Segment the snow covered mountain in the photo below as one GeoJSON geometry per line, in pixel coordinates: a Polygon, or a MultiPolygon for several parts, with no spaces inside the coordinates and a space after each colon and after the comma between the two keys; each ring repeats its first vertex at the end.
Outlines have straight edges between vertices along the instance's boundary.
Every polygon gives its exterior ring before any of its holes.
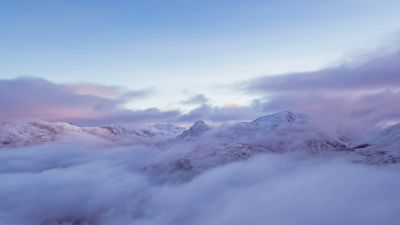
{"type": "Polygon", "coordinates": [[[366,156],[367,160],[372,163],[400,163],[400,123],[389,127],[376,134],[370,136],[358,142],[353,148],[361,154],[366,156]]]}
{"type": "Polygon", "coordinates": [[[287,127],[289,126],[292,130],[295,126],[304,125],[308,122],[308,118],[305,114],[296,114],[288,111],[284,111],[278,113],[261,117],[254,120],[250,122],[243,122],[235,124],[219,133],[218,135],[221,137],[230,137],[235,139],[242,136],[252,136],[256,133],[264,133],[269,132],[275,129],[287,127]]]}
{"type": "Polygon", "coordinates": [[[66,123],[49,123],[44,121],[36,120],[32,120],[30,121],[16,121],[5,123],[0,124],[0,147],[18,147],[30,145],[36,145],[55,140],[57,135],[62,132],[69,131],[79,132],[81,130],[79,128],[66,123]]]}
{"type": "Polygon", "coordinates": [[[171,162],[174,168],[195,171],[199,171],[239,160],[243,160],[258,154],[271,153],[299,152],[304,155],[327,154],[344,154],[361,156],[363,161],[370,163],[396,163],[400,161],[400,124],[388,128],[359,142],[355,145],[349,146],[337,139],[326,135],[310,123],[310,119],[305,115],[285,111],[276,114],[264,116],[249,122],[237,123],[229,126],[211,127],[203,121],[197,121],[189,129],[185,130],[181,127],[170,124],[157,124],[143,129],[132,129],[117,125],[93,127],[81,127],[61,122],[48,122],[40,120],[30,120],[14,121],[0,124],[0,148],[15,148],[26,146],[38,145],[50,142],[69,142],[71,138],[84,140],[88,139],[113,144],[135,145],[140,144],[156,144],[157,148],[171,149],[178,147],[186,150],[171,162]]]}
{"type": "Polygon", "coordinates": [[[200,120],[200,121],[195,122],[188,130],[183,131],[183,133],[177,136],[176,139],[179,140],[192,140],[199,137],[211,129],[205,122],[200,120]]]}
{"type": "Polygon", "coordinates": [[[156,171],[152,171],[153,175],[165,172],[172,173],[176,172],[181,177],[191,178],[205,170],[237,161],[245,160],[251,157],[262,154],[272,154],[293,153],[303,157],[326,156],[334,156],[347,157],[350,161],[375,164],[388,163],[395,163],[400,162],[399,158],[400,148],[400,124],[386,129],[372,137],[358,146],[348,146],[336,138],[328,136],[322,132],[310,122],[308,116],[301,114],[296,114],[288,111],[265,116],[249,122],[238,123],[227,127],[217,128],[212,128],[201,121],[196,122],[189,130],[184,131],[182,135],[178,136],[169,148],[174,148],[178,145],[187,150],[168,165],[158,167],[154,167],[156,171]]]}
{"type": "Polygon", "coordinates": [[[116,144],[136,144],[150,141],[150,139],[158,140],[164,140],[175,136],[184,129],[180,127],[172,125],[167,125],[159,124],[151,126],[145,129],[136,130],[117,125],[111,125],[96,127],[81,127],[62,122],[49,122],[37,119],[13,121],[0,124],[0,148],[14,148],[26,146],[40,145],[45,143],[58,141],[62,142],[66,142],[78,139],[81,140],[86,140],[108,142],[116,144]]]}
{"type": "Polygon", "coordinates": [[[284,111],[278,113],[261,117],[254,120],[248,124],[249,127],[255,129],[269,129],[269,130],[282,126],[290,124],[303,124],[307,122],[309,117],[303,114],[296,114],[289,111],[284,111]]]}
{"type": "Polygon", "coordinates": [[[146,133],[147,133],[152,136],[165,136],[171,138],[173,138],[185,131],[185,128],[172,124],[153,124],[155,125],[151,125],[143,129],[141,129],[141,132],[146,133]]]}
{"type": "Polygon", "coordinates": [[[338,154],[352,154],[353,150],[341,142],[333,138],[327,136],[321,133],[308,123],[308,117],[301,114],[295,114],[291,112],[281,112],[276,114],[261,117],[253,121],[234,124],[228,127],[220,128],[210,128],[208,125],[201,121],[196,122],[192,127],[177,137],[178,143],[185,146],[188,150],[186,154],[179,158],[175,163],[176,168],[186,170],[192,172],[199,172],[206,169],[222,165],[232,162],[246,159],[259,154],[271,153],[300,152],[307,155],[331,153],[338,154]]]}

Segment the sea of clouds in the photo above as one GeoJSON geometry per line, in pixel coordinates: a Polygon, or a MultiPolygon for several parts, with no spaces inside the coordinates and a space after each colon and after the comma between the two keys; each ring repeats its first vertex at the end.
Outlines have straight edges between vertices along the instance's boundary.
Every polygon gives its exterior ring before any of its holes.
{"type": "Polygon", "coordinates": [[[128,225],[244,225],[313,225],[328,224],[398,225],[400,208],[400,165],[368,165],[354,162],[342,157],[300,157],[290,154],[269,154],[257,155],[249,159],[206,170],[188,180],[183,172],[170,170],[162,171],[163,166],[185,153],[185,149],[166,149],[142,146],[97,148],[77,144],[47,145],[0,151],[0,225],[128,225]],[[152,171],[148,168],[159,168],[152,171]]]}

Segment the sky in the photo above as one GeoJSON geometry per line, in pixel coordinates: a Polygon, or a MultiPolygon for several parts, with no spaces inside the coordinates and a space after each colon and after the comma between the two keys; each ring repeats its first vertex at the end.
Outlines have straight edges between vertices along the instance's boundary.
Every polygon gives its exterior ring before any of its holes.
{"type": "Polygon", "coordinates": [[[10,145],[14,139],[23,144],[40,143],[48,138],[55,142],[0,152],[0,224],[113,224],[217,225],[314,224],[328,224],[398,225],[400,206],[399,152],[395,132],[400,126],[400,0],[122,0],[0,0],[0,129],[2,146],[10,145]],[[104,133],[104,129],[81,129],[61,123],[52,125],[31,120],[27,123],[6,123],[26,117],[65,122],[80,126],[97,126],[118,124],[134,128],[155,123],[170,123],[187,127],[202,119],[214,129],[200,138],[195,137],[204,127],[194,129],[194,139],[177,139],[160,142],[157,136],[130,146],[137,138],[114,145],[83,135],[82,130],[104,133]],[[259,131],[256,125],[284,118],[277,115],[251,124],[231,124],[286,110],[297,114],[282,113],[308,122],[259,131]],[[274,153],[248,157],[269,150],[274,153]],[[399,123],[379,133],[372,132],[399,123]]]}
{"type": "MultiPolygon", "coordinates": [[[[43,85],[64,94],[58,93],[68,99],[69,117],[64,117],[49,115],[56,110],[65,112],[65,106],[46,110],[42,103],[54,104],[59,98],[47,99],[52,93],[24,89],[28,93],[39,96],[30,102],[41,102],[28,108],[16,107],[24,112],[28,111],[35,115],[50,114],[45,118],[56,119],[75,119],[72,115],[86,113],[78,119],[87,118],[92,110],[77,109],[78,105],[92,107],[91,103],[101,101],[101,107],[119,108],[113,117],[122,118],[120,112],[130,110],[141,115],[148,113],[158,118],[168,118],[177,121],[193,120],[203,116],[211,120],[242,119],[276,109],[265,110],[265,100],[274,101],[274,94],[256,85],[245,85],[262,80],[267,82],[271,75],[283,76],[301,72],[321,71],[359,58],[370,52],[382,54],[381,48],[397,49],[399,37],[400,5],[399,0],[345,0],[325,1],[303,0],[296,1],[278,0],[262,1],[252,0],[246,1],[228,0],[206,1],[152,0],[146,1],[58,0],[54,1],[2,0],[0,4],[0,85],[10,88],[3,91],[3,98],[10,99],[11,94],[18,90],[12,84],[30,81],[40,86],[34,87],[40,91],[43,85]],[[77,101],[72,96],[66,97],[66,90],[72,91],[79,96],[89,93],[89,103],[77,101]]],[[[15,113],[17,109],[13,110],[7,118],[26,113],[15,113]]],[[[19,93],[25,105],[27,97],[19,93]]],[[[10,101],[4,100],[0,102],[11,105],[10,101]]],[[[400,81],[394,78],[394,85],[400,81]]]]}

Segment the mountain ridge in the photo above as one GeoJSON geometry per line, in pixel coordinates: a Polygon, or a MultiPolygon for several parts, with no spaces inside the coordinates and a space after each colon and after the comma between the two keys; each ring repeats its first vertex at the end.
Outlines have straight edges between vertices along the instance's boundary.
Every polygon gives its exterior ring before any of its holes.
{"type": "Polygon", "coordinates": [[[332,152],[361,155],[365,158],[368,163],[395,163],[400,162],[400,123],[385,129],[365,140],[360,140],[357,146],[349,146],[337,139],[325,135],[309,124],[309,116],[302,114],[298,114],[288,111],[284,111],[275,114],[263,116],[249,122],[240,122],[223,128],[217,127],[211,127],[201,120],[197,121],[189,128],[185,130],[177,125],[154,125],[144,129],[133,129],[118,125],[109,125],[94,127],[81,127],[63,122],[49,122],[36,119],[0,123],[0,148],[8,148],[13,149],[21,147],[39,145],[47,143],[55,143],[66,136],[71,135],[82,138],[94,138],[112,144],[134,145],[139,144],[154,144],[168,148],[173,148],[177,144],[186,146],[189,150],[181,159],[195,167],[202,167],[215,166],[222,163],[244,159],[260,153],[279,153],[300,151],[309,154],[318,154],[332,152]],[[215,165],[208,163],[215,161],[215,165]]]}

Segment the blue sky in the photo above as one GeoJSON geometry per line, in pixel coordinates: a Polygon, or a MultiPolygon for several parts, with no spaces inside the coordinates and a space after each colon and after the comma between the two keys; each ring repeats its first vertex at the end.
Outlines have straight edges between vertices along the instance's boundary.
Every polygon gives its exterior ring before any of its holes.
{"type": "Polygon", "coordinates": [[[42,77],[54,82],[86,82],[110,85],[119,85],[134,89],[152,88],[156,93],[145,99],[130,103],[131,108],[143,108],[154,106],[164,109],[184,107],[178,103],[191,95],[204,94],[216,105],[232,103],[247,104],[253,96],[238,93],[230,88],[231,84],[263,75],[315,70],[335,63],[356,52],[375,48],[384,45],[397,35],[400,27],[400,2],[392,0],[356,0],[314,1],[310,0],[294,1],[234,1],[180,1],[176,0],[154,1],[116,1],[66,0],[38,1],[1,0],[0,5],[0,78],[13,78],[23,75],[42,77]]]}

